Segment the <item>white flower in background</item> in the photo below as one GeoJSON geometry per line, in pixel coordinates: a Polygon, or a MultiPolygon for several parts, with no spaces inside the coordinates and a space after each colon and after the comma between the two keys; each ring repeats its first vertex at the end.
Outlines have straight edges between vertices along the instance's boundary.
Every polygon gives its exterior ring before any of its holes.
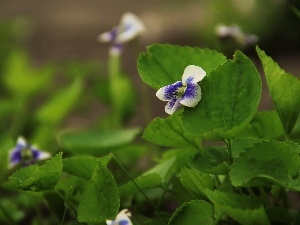
{"type": "Polygon", "coordinates": [[[221,24],[216,26],[215,31],[218,37],[223,38],[230,38],[234,39],[237,43],[244,45],[253,45],[257,43],[258,41],[258,36],[256,35],[251,34],[247,34],[241,30],[241,28],[237,26],[228,26],[221,24]]]}
{"type": "Polygon", "coordinates": [[[34,163],[38,160],[41,160],[46,159],[51,157],[51,154],[47,152],[41,151],[35,146],[28,144],[24,138],[20,136],[17,140],[16,146],[11,150],[9,151],[8,158],[8,167],[11,168],[18,164],[22,164],[23,166],[27,166],[34,163]]]}
{"type": "Polygon", "coordinates": [[[124,209],[118,213],[115,219],[116,220],[106,220],[106,224],[109,225],[132,225],[132,223],[130,219],[131,215],[130,211],[128,209],[124,209]]]}
{"type": "Polygon", "coordinates": [[[101,34],[98,37],[99,41],[104,42],[112,42],[112,46],[110,52],[113,54],[120,54],[122,50],[123,43],[127,42],[133,39],[145,31],[145,28],[143,23],[137,16],[130,12],[127,12],[122,15],[121,20],[119,25],[115,27],[111,30],[101,34]]]}
{"type": "Polygon", "coordinates": [[[182,105],[189,107],[195,107],[201,99],[201,88],[197,83],[201,81],[206,75],[206,73],[200,66],[190,65],[185,68],[182,78],[182,81],[178,81],[173,84],[160,88],[156,93],[156,95],[159,99],[164,101],[168,101],[168,102],[165,108],[166,113],[173,114],[182,105]]]}

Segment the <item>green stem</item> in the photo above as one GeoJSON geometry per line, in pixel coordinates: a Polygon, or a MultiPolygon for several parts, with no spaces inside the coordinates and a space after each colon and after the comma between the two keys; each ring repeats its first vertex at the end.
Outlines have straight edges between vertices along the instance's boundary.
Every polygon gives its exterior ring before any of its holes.
{"type": "Polygon", "coordinates": [[[225,142],[228,150],[229,156],[229,160],[231,166],[233,162],[232,151],[232,140],[231,139],[229,140],[225,139],[225,142]]]}
{"type": "Polygon", "coordinates": [[[112,108],[111,109],[112,122],[111,124],[112,128],[118,128],[121,126],[122,120],[121,116],[122,117],[121,113],[119,106],[119,95],[123,93],[119,93],[118,87],[120,76],[120,55],[114,54],[110,54],[109,58],[108,67],[109,81],[110,95],[112,108]]]}
{"type": "Polygon", "coordinates": [[[67,209],[69,202],[69,201],[71,194],[72,190],[72,186],[71,185],[69,192],[68,197],[66,202],[64,211],[61,223],[61,225],[65,224],[64,223],[65,218],[67,210],[67,209]]]}
{"type": "Polygon", "coordinates": [[[120,167],[126,174],[136,187],[141,193],[145,198],[152,206],[155,210],[158,216],[162,218],[165,223],[168,224],[168,221],[162,216],[157,208],[154,204],[141,189],[134,180],[128,172],[118,160],[113,154],[109,152],[109,153],[112,157],[117,163],[120,167]]]}
{"type": "Polygon", "coordinates": [[[246,189],[248,192],[252,197],[256,197],[255,193],[253,191],[250,187],[246,187],[246,189]]]}
{"type": "Polygon", "coordinates": [[[266,207],[269,208],[271,207],[270,203],[268,199],[268,197],[263,187],[260,186],[258,187],[261,195],[261,197],[266,207]]]}

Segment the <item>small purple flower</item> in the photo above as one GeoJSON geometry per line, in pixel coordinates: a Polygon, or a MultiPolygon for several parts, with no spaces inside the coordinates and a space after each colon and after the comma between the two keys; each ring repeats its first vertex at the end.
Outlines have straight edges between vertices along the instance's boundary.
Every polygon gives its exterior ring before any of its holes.
{"type": "Polygon", "coordinates": [[[115,27],[111,30],[106,32],[99,35],[98,39],[102,42],[112,42],[112,46],[110,50],[110,53],[114,55],[118,55],[121,53],[122,49],[123,43],[127,42],[133,39],[140,34],[144,32],[145,28],[143,22],[135,15],[133,13],[127,12],[128,13],[124,13],[122,17],[119,25],[115,27]]]}
{"type": "Polygon", "coordinates": [[[156,96],[163,101],[168,101],[168,102],[165,108],[166,113],[173,114],[177,110],[183,105],[189,107],[195,107],[201,99],[201,88],[197,83],[203,79],[206,75],[206,73],[200,66],[190,65],[185,68],[182,78],[182,81],[178,81],[170,85],[161,88],[156,92],[156,96]]]}
{"type": "Polygon", "coordinates": [[[118,213],[115,220],[106,220],[106,224],[109,225],[132,225],[132,223],[130,219],[131,215],[130,211],[128,209],[124,209],[118,213]]]}
{"type": "Polygon", "coordinates": [[[9,151],[8,160],[8,167],[11,168],[18,164],[22,164],[23,166],[27,166],[34,163],[38,160],[41,160],[46,159],[51,157],[51,154],[47,152],[41,151],[36,147],[33,145],[28,144],[24,138],[20,136],[17,140],[16,146],[12,149],[9,151]]]}

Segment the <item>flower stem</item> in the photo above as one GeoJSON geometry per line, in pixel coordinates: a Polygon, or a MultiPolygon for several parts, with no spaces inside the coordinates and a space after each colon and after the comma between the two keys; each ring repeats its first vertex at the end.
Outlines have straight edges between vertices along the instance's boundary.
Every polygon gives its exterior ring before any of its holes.
{"type": "Polygon", "coordinates": [[[112,119],[111,120],[111,124],[112,128],[118,128],[121,126],[122,120],[122,113],[120,108],[119,99],[119,95],[122,94],[118,88],[120,77],[120,55],[118,54],[110,54],[109,57],[108,67],[109,81],[110,94],[111,106],[111,115],[112,119]]]}
{"type": "Polygon", "coordinates": [[[232,151],[232,140],[231,139],[229,140],[225,139],[225,141],[229,155],[229,160],[231,166],[233,162],[232,151]]]}
{"type": "Polygon", "coordinates": [[[66,216],[67,208],[69,203],[70,195],[71,197],[72,188],[73,188],[71,185],[69,192],[66,203],[65,202],[65,207],[62,219],[61,224],[62,225],[64,224],[64,221],[66,216]]]}

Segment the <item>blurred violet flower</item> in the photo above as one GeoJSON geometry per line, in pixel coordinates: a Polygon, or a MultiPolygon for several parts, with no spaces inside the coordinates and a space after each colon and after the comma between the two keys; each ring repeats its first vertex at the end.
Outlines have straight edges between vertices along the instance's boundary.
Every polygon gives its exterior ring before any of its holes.
{"type": "Polygon", "coordinates": [[[109,225],[132,225],[132,223],[130,219],[131,215],[130,211],[128,209],[124,209],[118,213],[115,219],[116,220],[106,220],[106,224],[109,225]]]}
{"type": "Polygon", "coordinates": [[[201,88],[197,83],[201,81],[206,75],[206,73],[200,66],[190,65],[185,68],[182,78],[182,81],[178,81],[173,84],[161,88],[156,92],[156,96],[163,101],[168,101],[168,102],[165,108],[165,112],[169,114],[173,114],[177,110],[183,105],[189,107],[195,107],[201,99],[201,88]]]}
{"type": "Polygon", "coordinates": [[[247,34],[241,30],[241,28],[237,26],[227,26],[225,25],[221,24],[216,26],[215,31],[218,37],[223,38],[221,39],[231,38],[237,42],[238,43],[247,46],[256,44],[258,41],[258,36],[256,35],[251,34],[247,34]]]}
{"type": "Polygon", "coordinates": [[[111,30],[101,34],[98,37],[99,41],[104,43],[108,42],[112,42],[112,46],[110,50],[110,53],[114,55],[118,55],[121,53],[122,49],[123,43],[127,42],[133,39],[145,31],[145,28],[143,23],[137,16],[130,12],[127,12],[122,15],[121,20],[119,25],[115,27],[111,30]]]}
{"type": "Polygon", "coordinates": [[[22,164],[23,166],[27,166],[31,164],[34,164],[37,160],[41,160],[46,159],[51,157],[51,154],[47,152],[41,151],[36,147],[27,143],[25,139],[22,137],[18,137],[16,145],[13,149],[9,151],[8,160],[8,167],[11,168],[18,164],[22,164]]]}

